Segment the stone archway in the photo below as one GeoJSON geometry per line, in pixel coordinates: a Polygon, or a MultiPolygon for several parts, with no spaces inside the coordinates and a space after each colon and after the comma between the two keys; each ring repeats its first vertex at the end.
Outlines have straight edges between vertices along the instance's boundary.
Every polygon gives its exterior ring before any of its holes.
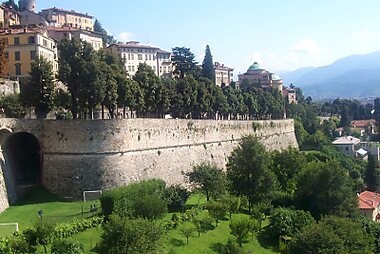
{"type": "Polygon", "coordinates": [[[33,187],[41,185],[41,151],[38,139],[32,134],[25,132],[11,133],[11,131],[6,129],[0,130],[1,158],[1,166],[3,173],[8,199],[11,204],[16,202],[18,198],[22,197],[24,195],[33,187]]]}

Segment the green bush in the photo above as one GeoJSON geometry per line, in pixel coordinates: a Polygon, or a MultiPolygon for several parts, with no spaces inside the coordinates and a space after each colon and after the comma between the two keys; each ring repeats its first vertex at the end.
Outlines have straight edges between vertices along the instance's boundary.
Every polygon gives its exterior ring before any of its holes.
{"type": "Polygon", "coordinates": [[[98,216],[90,218],[79,220],[74,219],[73,221],[56,226],[53,233],[54,238],[66,238],[85,231],[88,229],[97,227],[97,226],[101,225],[104,219],[101,217],[96,217],[98,216]]]}
{"type": "Polygon", "coordinates": [[[71,239],[59,239],[52,242],[51,253],[54,254],[84,254],[84,250],[83,245],[78,242],[71,239]]]}
{"type": "Polygon", "coordinates": [[[165,189],[164,194],[164,198],[167,202],[169,211],[173,212],[180,211],[186,202],[190,195],[189,191],[185,188],[179,185],[173,185],[165,189]]]}
{"type": "Polygon", "coordinates": [[[159,199],[163,199],[163,196],[165,188],[165,182],[161,180],[156,180],[154,179],[131,184],[108,191],[103,194],[100,200],[103,213],[107,218],[114,212],[122,217],[130,217],[132,218],[141,217],[141,215],[135,213],[135,203],[139,200],[145,197],[149,197],[159,199]]]}

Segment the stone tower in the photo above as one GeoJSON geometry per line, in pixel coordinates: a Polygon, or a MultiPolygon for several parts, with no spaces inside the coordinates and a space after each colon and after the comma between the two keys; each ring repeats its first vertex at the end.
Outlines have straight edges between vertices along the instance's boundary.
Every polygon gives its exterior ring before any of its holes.
{"type": "Polygon", "coordinates": [[[19,8],[21,12],[24,11],[36,12],[36,0],[19,0],[19,8]]]}

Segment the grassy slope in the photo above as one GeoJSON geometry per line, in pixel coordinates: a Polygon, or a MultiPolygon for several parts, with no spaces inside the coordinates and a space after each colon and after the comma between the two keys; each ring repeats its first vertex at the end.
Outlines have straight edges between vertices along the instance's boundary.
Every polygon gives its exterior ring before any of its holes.
{"type": "MultiPolygon", "coordinates": [[[[53,224],[63,223],[74,219],[78,219],[92,215],[89,212],[89,207],[91,203],[86,203],[84,206],[84,213],[82,216],[82,202],[62,202],[55,196],[42,189],[36,189],[32,194],[24,198],[17,204],[11,207],[2,213],[0,215],[0,223],[19,222],[19,229],[22,230],[33,225],[38,217],[37,212],[41,209],[43,212],[43,217],[53,224]]],[[[11,227],[0,227],[0,237],[8,235],[13,232],[11,227]]]]}
{"type": "MultiPolygon", "coordinates": [[[[235,239],[230,235],[229,221],[225,220],[220,222],[218,227],[214,229],[201,234],[199,238],[195,232],[194,236],[189,239],[189,243],[190,244],[186,245],[186,240],[180,233],[178,229],[176,230],[170,231],[168,235],[164,238],[163,242],[164,248],[167,252],[171,250],[175,253],[182,254],[191,254],[216,253],[220,253],[222,247],[226,244],[229,238],[235,239]]],[[[256,237],[250,237],[249,241],[244,244],[243,248],[246,253],[265,254],[272,254],[277,253],[269,248],[267,249],[261,246],[256,237]]],[[[232,219],[247,215],[233,215],[232,219]]]]}

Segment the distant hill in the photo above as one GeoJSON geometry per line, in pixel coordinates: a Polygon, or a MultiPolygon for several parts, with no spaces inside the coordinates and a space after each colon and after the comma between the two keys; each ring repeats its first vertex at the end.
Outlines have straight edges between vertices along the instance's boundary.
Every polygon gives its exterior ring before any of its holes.
{"type": "Polygon", "coordinates": [[[300,69],[295,71],[282,74],[285,86],[291,83],[302,88],[303,88],[305,94],[311,96],[316,99],[341,98],[358,98],[380,96],[380,51],[364,55],[353,55],[338,60],[331,65],[315,68],[309,67],[300,69]]]}

